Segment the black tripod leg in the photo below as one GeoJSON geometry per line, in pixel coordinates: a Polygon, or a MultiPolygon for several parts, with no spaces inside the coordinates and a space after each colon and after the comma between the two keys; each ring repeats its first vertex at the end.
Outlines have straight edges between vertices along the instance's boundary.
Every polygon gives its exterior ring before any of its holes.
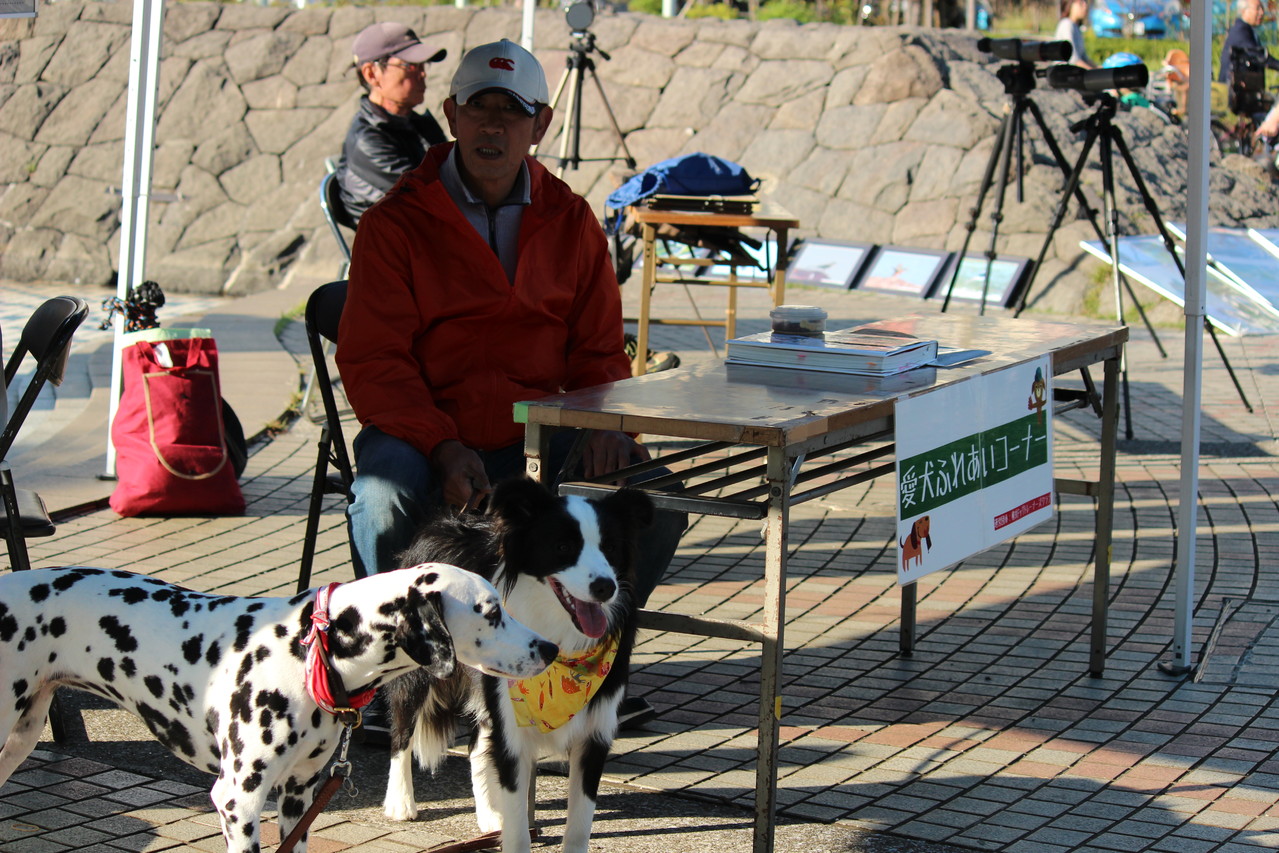
{"type": "MultiPolygon", "coordinates": [[[[1138,188],[1146,208],[1152,215],[1159,228],[1163,241],[1180,269],[1184,281],[1184,270],[1176,255],[1171,236],[1165,227],[1156,205],[1141,177],[1118,128],[1107,120],[1104,127],[1107,136],[1119,150],[1138,188]]],[[[1156,332],[1127,277],[1120,271],[1120,281],[1162,358],[1166,358],[1167,354],[1156,332]]]]}
{"type": "Polygon", "coordinates": [[[619,146],[625,155],[625,161],[629,169],[636,169],[637,162],[627,147],[624,135],[616,118],[593,63],[589,67],[591,78],[594,82],[609,119],[613,131],[616,137],[619,146]]]}
{"type": "Polygon", "coordinates": [[[1224,350],[1214,327],[1205,318],[1204,325],[1212,340],[1222,362],[1242,402],[1249,413],[1255,412],[1250,403],[1232,366],[1224,350]]]}
{"type": "Polygon", "coordinates": [[[1014,121],[1018,110],[1015,104],[1004,116],[995,144],[987,163],[970,218],[965,227],[967,232],[953,268],[941,311],[946,312],[950,303],[952,292],[978,222],[985,198],[991,187],[997,169],[1006,158],[1014,121]]]}
{"type": "MultiPolygon", "coordinates": [[[[1124,324],[1119,250],[1118,245],[1118,213],[1115,197],[1112,146],[1113,138],[1106,127],[1099,133],[1100,139],[1099,149],[1103,184],[1103,208],[1107,221],[1107,247],[1112,260],[1112,276],[1117,323],[1124,324]]],[[[1130,383],[1125,351],[1121,356],[1120,365],[1123,415],[1125,419],[1125,437],[1131,441],[1134,435],[1132,425],[1130,383]]]]}
{"type": "Polygon", "coordinates": [[[990,188],[1004,148],[1004,142],[1009,130],[1014,111],[1010,109],[1003,118],[999,132],[987,163],[974,205],[970,211],[970,218],[965,227],[967,232],[953,269],[941,310],[947,311],[954,285],[976,228],[985,197],[990,188]]]}
{"type": "MultiPolygon", "coordinates": [[[[1040,253],[1030,272],[1030,278],[1022,292],[1014,316],[1018,317],[1025,308],[1036,277],[1048,250],[1053,236],[1065,214],[1065,204],[1072,195],[1078,200],[1081,210],[1089,221],[1099,241],[1106,243],[1105,233],[1099,222],[1095,208],[1091,207],[1076,178],[1069,190],[1063,192],[1063,203],[1060,209],[1062,217],[1056,219],[1045,240],[1040,253]]],[[[1028,100],[1028,106],[1054,158],[1070,185],[1072,176],[1081,175],[1080,168],[1086,160],[1086,153],[1090,146],[1086,137],[1084,155],[1076,163],[1073,170],[1068,164],[1059,146],[1036,103],[1028,100]]],[[[1132,300],[1161,357],[1166,359],[1167,355],[1158,336],[1140,304],[1126,275],[1120,270],[1120,281],[1132,300]]],[[[1095,138],[1095,118],[1085,125],[1095,138]]]]}
{"type": "MultiPolygon", "coordinates": [[[[1070,200],[1077,192],[1096,228],[1095,213],[1087,204],[1078,190],[1084,164],[1096,140],[1095,128],[1091,119],[1087,126],[1087,133],[1082,147],[1074,166],[1066,169],[1067,181],[1039,254],[1031,271],[1031,277],[1023,291],[1013,316],[1018,318],[1026,306],[1034,280],[1050,246],[1054,235],[1064,218],[1070,200]]],[[[1064,163],[1061,152],[1037,108],[1031,101],[1029,106],[1059,163],[1064,163]]]]}
{"type": "MultiPolygon", "coordinates": [[[[1157,225],[1162,241],[1177,267],[1184,283],[1186,276],[1184,262],[1178,254],[1174,240],[1166,226],[1155,202],[1139,172],[1119,128],[1111,126],[1110,134],[1133,179],[1145,206],[1157,225]]],[[[1214,327],[1205,319],[1204,324],[1244,406],[1250,413],[1254,411],[1222,346],[1214,327]]]]}

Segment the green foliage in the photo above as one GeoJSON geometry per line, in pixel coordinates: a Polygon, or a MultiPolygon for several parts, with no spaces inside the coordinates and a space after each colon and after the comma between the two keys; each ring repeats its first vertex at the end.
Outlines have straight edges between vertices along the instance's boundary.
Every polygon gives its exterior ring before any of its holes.
{"type": "Polygon", "coordinates": [[[762,21],[774,19],[792,19],[800,23],[810,23],[818,20],[815,7],[801,0],[768,0],[759,7],[756,20],[762,21]]]}
{"type": "Polygon", "coordinates": [[[662,0],[629,0],[627,8],[629,12],[656,15],[662,15],[662,0]]]}

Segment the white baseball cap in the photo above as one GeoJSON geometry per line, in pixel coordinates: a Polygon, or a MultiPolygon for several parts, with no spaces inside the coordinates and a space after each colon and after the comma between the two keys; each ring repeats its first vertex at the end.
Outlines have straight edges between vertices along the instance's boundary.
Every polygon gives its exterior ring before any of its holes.
{"type": "Polygon", "coordinates": [[[461,105],[484,91],[495,90],[509,94],[522,104],[530,115],[535,114],[537,105],[549,103],[548,88],[543,68],[536,58],[521,46],[506,39],[478,46],[465,54],[452,80],[449,94],[461,105]]]}

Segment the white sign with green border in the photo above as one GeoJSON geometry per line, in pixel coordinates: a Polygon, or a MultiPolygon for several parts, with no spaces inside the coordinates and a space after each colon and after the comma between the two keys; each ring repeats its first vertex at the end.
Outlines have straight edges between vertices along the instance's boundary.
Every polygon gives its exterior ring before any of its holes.
{"type": "Polygon", "coordinates": [[[1052,402],[1050,358],[1044,356],[939,388],[897,402],[895,417],[898,489],[897,560],[898,584],[912,583],[932,572],[944,569],[1016,535],[1052,517],[1054,510],[1052,451],[1052,402]]]}

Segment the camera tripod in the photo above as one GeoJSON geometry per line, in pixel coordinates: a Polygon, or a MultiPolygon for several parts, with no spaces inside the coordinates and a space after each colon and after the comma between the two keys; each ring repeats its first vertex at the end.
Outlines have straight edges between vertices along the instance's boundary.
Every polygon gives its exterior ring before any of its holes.
{"type": "MultiPolygon", "coordinates": [[[[595,44],[595,35],[588,30],[574,32],[566,66],[550,102],[550,107],[555,110],[567,84],[568,87],[569,110],[560,129],[560,152],[557,176],[562,177],[567,167],[577,170],[581,162],[610,162],[624,159],[629,169],[635,169],[637,164],[626,145],[624,137],[596,71],[595,63],[589,54],[598,53],[606,62],[612,58],[595,44]],[[584,158],[580,156],[583,81],[588,71],[597,89],[618,144],[624,155],[604,158],[584,158]]],[[[532,154],[538,153],[535,145],[532,154]]]]}
{"type": "MultiPolygon", "coordinates": [[[[1017,151],[1017,195],[1019,203],[1023,200],[1022,179],[1024,171],[1023,136],[1026,124],[1025,113],[1030,113],[1064,177],[1070,179],[1071,168],[1037,105],[1028,95],[1035,87],[1034,65],[1027,61],[1002,66],[996,73],[1013,103],[1006,110],[994,148],[991,153],[966,230],[967,234],[952,271],[942,308],[943,313],[948,309],[952,292],[983,207],[985,198],[991,187],[998,169],[995,209],[991,215],[990,243],[984,256],[987,260],[979,313],[983,314],[986,306],[991,268],[996,256],[996,246],[1013,151],[1017,151]]],[[[1096,210],[1090,206],[1082,190],[1076,186],[1072,193],[1078,200],[1099,239],[1105,241],[1105,234],[1097,218],[1096,210]]],[[[1158,337],[1132,291],[1125,277],[1123,283],[1162,356],[1167,357],[1158,337]]],[[[1031,268],[1030,277],[1019,302],[1017,316],[1024,308],[1027,294],[1044,256],[1043,252],[1031,268]]]]}
{"type": "MultiPolygon", "coordinates": [[[[1029,61],[1000,66],[996,74],[1013,102],[1006,110],[999,134],[987,165],[969,221],[966,225],[967,235],[955,262],[941,310],[947,311],[953,289],[997,169],[998,179],[989,246],[985,254],[986,266],[979,312],[984,315],[991,271],[996,255],[996,245],[1014,146],[1018,156],[1017,183],[1018,201],[1022,200],[1023,144],[1026,112],[1031,114],[1056,163],[1068,182],[1040,255],[1030,269],[1029,277],[1014,316],[1019,316],[1025,305],[1027,296],[1070,197],[1076,198],[1099,240],[1107,240],[1095,210],[1091,207],[1078,182],[1078,167],[1073,171],[1048,127],[1038,106],[1028,95],[1035,87],[1035,68],[1029,61]]],[[[1122,304],[1119,300],[1120,287],[1127,289],[1131,300],[1162,357],[1167,355],[1153,327],[1137,299],[1130,284],[1116,266],[1117,316],[1122,323],[1122,304]]],[[[1125,362],[1122,372],[1127,439],[1133,437],[1127,375],[1125,362]]]]}
{"type": "MultiPolygon", "coordinates": [[[[1113,151],[1118,150],[1141,197],[1143,204],[1156,225],[1161,239],[1184,283],[1186,266],[1176,250],[1176,245],[1144,181],[1119,128],[1112,123],[1119,103],[1113,95],[1104,92],[1093,97],[1099,102],[1097,108],[1091,116],[1071,126],[1072,132],[1085,131],[1085,138],[1079,155],[1058,205],[1035,267],[1043,261],[1054,234],[1062,221],[1071,194],[1078,194],[1083,169],[1093,146],[1099,142],[1100,163],[1102,172],[1103,207],[1107,214],[1107,233],[1102,239],[1110,256],[1117,320],[1122,323],[1123,311],[1120,281],[1126,282],[1120,269],[1118,211],[1115,201],[1113,151]]],[[[1250,413],[1253,409],[1211,323],[1205,318],[1204,325],[1241,400],[1250,413]]],[[[1124,364],[1123,385],[1127,438],[1132,438],[1127,372],[1124,364]]],[[[1024,308],[1030,288],[1029,282],[1021,297],[1016,314],[1024,308]]]]}

